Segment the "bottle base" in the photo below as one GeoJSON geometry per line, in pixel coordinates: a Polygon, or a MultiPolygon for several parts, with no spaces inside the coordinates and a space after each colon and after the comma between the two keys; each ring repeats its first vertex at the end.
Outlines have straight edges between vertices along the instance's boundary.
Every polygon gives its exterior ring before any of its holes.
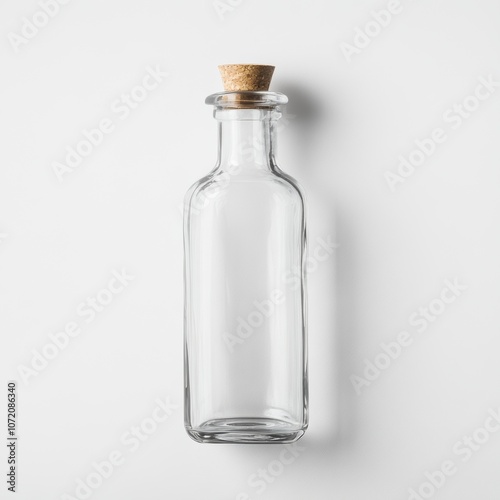
{"type": "Polygon", "coordinates": [[[284,444],[296,441],[305,433],[306,427],[298,428],[289,422],[277,419],[261,418],[233,418],[231,419],[216,419],[205,422],[198,427],[194,428],[186,426],[186,430],[189,436],[196,441],[202,443],[218,443],[263,444],[280,443],[284,444]]]}

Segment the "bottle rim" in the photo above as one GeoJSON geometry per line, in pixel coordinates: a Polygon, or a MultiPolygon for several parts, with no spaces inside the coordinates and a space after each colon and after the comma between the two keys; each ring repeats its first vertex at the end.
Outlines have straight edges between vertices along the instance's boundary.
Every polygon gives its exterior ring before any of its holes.
{"type": "Polygon", "coordinates": [[[288,100],[287,96],[279,92],[261,91],[225,91],[209,95],[205,100],[205,103],[220,108],[273,108],[278,106],[287,104],[288,100]]]}

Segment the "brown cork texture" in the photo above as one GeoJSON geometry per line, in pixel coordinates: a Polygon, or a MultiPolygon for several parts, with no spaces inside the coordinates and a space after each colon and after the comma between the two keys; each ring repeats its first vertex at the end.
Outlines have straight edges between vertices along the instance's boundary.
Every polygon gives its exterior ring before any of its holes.
{"type": "Polygon", "coordinates": [[[244,64],[219,65],[219,70],[222,78],[225,91],[237,92],[244,91],[266,91],[268,90],[275,67],[268,65],[244,64]]]}

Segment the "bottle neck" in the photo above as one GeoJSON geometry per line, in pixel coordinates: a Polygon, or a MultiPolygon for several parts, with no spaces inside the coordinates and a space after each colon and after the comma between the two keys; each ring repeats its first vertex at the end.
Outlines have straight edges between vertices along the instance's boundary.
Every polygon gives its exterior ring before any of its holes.
{"type": "Polygon", "coordinates": [[[220,169],[233,171],[271,170],[274,163],[275,135],[275,123],[281,114],[274,109],[216,109],[214,117],[218,120],[219,140],[218,165],[220,169]]]}

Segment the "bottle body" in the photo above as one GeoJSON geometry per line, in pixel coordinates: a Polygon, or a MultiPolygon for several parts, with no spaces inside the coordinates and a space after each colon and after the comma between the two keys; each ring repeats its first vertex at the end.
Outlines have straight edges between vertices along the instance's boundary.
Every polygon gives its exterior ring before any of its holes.
{"type": "Polygon", "coordinates": [[[211,174],[194,185],[186,195],[184,227],[185,249],[185,427],[190,437],[201,442],[292,442],[303,434],[307,426],[307,359],[304,264],[305,256],[305,218],[303,197],[295,182],[276,167],[272,151],[274,111],[236,110],[231,117],[227,109],[219,112],[222,122],[229,120],[221,126],[221,143],[231,141],[220,154],[218,165],[211,174]]]}

